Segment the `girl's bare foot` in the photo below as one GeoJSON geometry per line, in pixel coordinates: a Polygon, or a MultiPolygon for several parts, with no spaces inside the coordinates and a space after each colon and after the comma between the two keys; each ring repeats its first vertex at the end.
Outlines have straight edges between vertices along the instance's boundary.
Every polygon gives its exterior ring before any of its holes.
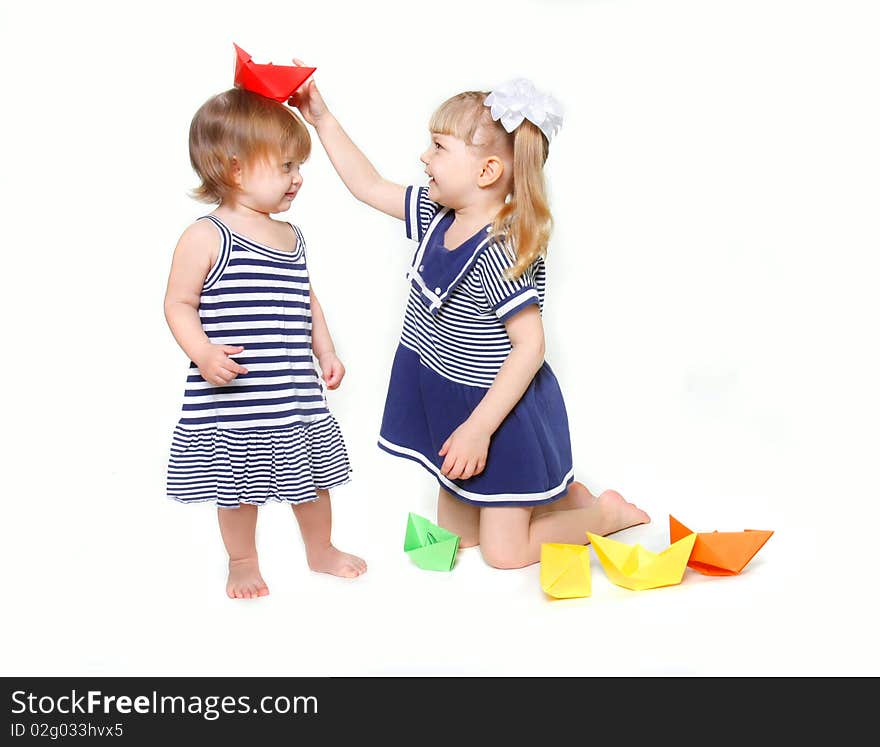
{"type": "Polygon", "coordinates": [[[593,533],[605,536],[639,524],[651,523],[649,515],[634,504],[628,502],[615,490],[606,490],[599,495],[591,505],[599,510],[598,530],[593,533]]]}
{"type": "Polygon", "coordinates": [[[354,578],[366,572],[367,568],[365,561],[356,556],[340,551],[332,545],[307,551],[308,563],[311,570],[347,578],[354,578]]]}
{"type": "Polygon", "coordinates": [[[247,599],[265,596],[269,594],[269,590],[260,573],[257,557],[232,560],[229,561],[229,574],[226,589],[228,597],[236,599],[247,599]]]}
{"type": "MultiPolygon", "coordinates": [[[[599,499],[590,492],[586,486],[575,480],[569,487],[567,495],[563,500],[571,504],[568,508],[588,508],[594,505],[599,499]]],[[[605,491],[609,493],[614,491],[605,491]]]]}
{"type": "Polygon", "coordinates": [[[626,501],[616,490],[605,490],[598,497],[592,494],[586,486],[576,481],[571,483],[565,497],[548,505],[535,508],[532,514],[533,518],[544,513],[577,509],[590,509],[590,532],[605,536],[639,524],[651,523],[648,514],[633,504],[626,501]]]}

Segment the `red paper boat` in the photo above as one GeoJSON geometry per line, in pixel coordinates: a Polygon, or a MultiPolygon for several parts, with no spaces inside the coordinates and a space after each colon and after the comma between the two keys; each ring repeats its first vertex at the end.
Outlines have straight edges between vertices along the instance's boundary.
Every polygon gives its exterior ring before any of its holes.
{"type": "MultiPolygon", "coordinates": [[[[764,530],[746,530],[739,532],[717,532],[698,533],[687,566],[705,575],[722,576],[737,575],[757,553],[772,535],[774,531],[764,530]]],[[[673,542],[693,532],[670,515],[669,519],[670,529],[670,541],[673,542]]]]}
{"type": "Polygon", "coordinates": [[[248,90],[283,103],[315,72],[316,68],[312,67],[286,66],[276,66],[271,63],[265,64],[254,63],[250,55],[239,47],[234,44],[237,56],[234,77],[234,84],[248,90]]]}

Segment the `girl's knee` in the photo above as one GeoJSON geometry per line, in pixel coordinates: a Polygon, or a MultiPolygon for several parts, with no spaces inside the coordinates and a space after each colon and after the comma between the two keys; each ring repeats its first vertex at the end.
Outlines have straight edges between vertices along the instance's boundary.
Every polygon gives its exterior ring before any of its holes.
{"type": "Polygon", "coordinates": [[[480,544],[483,557],[490,566],[501,569],[510,569],[523,567],[536,561],[530,558],[529,531],[531,509],[526,507],[486,507],[481,510],[480,521],[480,544]]]}
{"type": "Polygon", "coordinates": [[[513,569],[522,567],[529,564],[525,554],[519,550],[521,549],[511,544],[487,542],[483,541],[480,546],[482,555],[486,563],[491,566],[498,569],[513,569]]]}

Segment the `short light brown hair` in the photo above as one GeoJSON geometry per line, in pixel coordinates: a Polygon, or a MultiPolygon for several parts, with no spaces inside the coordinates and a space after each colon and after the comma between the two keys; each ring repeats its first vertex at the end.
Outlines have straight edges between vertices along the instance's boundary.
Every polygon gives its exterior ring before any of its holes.
{"type": "Polygon", "coordinates": [[[236,161],[241,168],[280,155],[291,155],[300,164],[310,155],[311,140],[307,129],[294,112],[279,102],[241,88],[233,88],[210,98],[199,108],[192,120],[189,133],[189,151],[191,163],[202,183],[191,192],[194,198],[207,203],[219,203],[236,190],[233,173],[236,161]]]}

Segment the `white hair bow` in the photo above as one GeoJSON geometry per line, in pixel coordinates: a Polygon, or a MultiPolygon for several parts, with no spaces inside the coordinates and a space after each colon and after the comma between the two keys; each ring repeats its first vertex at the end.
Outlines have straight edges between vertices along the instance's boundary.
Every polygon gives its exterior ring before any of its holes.
{"type": "Polygon", "coordinates": [[[522,123],[523,119],[528,119],[539,128],[550,141],[562,125],[562,107],[556,99],[537,90],[530,80],[518,78],[506,82],[496,88],[486,97],[484,104],[490,107],[493,119],[500,122],[507,132],[511,132],[522,123]]]}

